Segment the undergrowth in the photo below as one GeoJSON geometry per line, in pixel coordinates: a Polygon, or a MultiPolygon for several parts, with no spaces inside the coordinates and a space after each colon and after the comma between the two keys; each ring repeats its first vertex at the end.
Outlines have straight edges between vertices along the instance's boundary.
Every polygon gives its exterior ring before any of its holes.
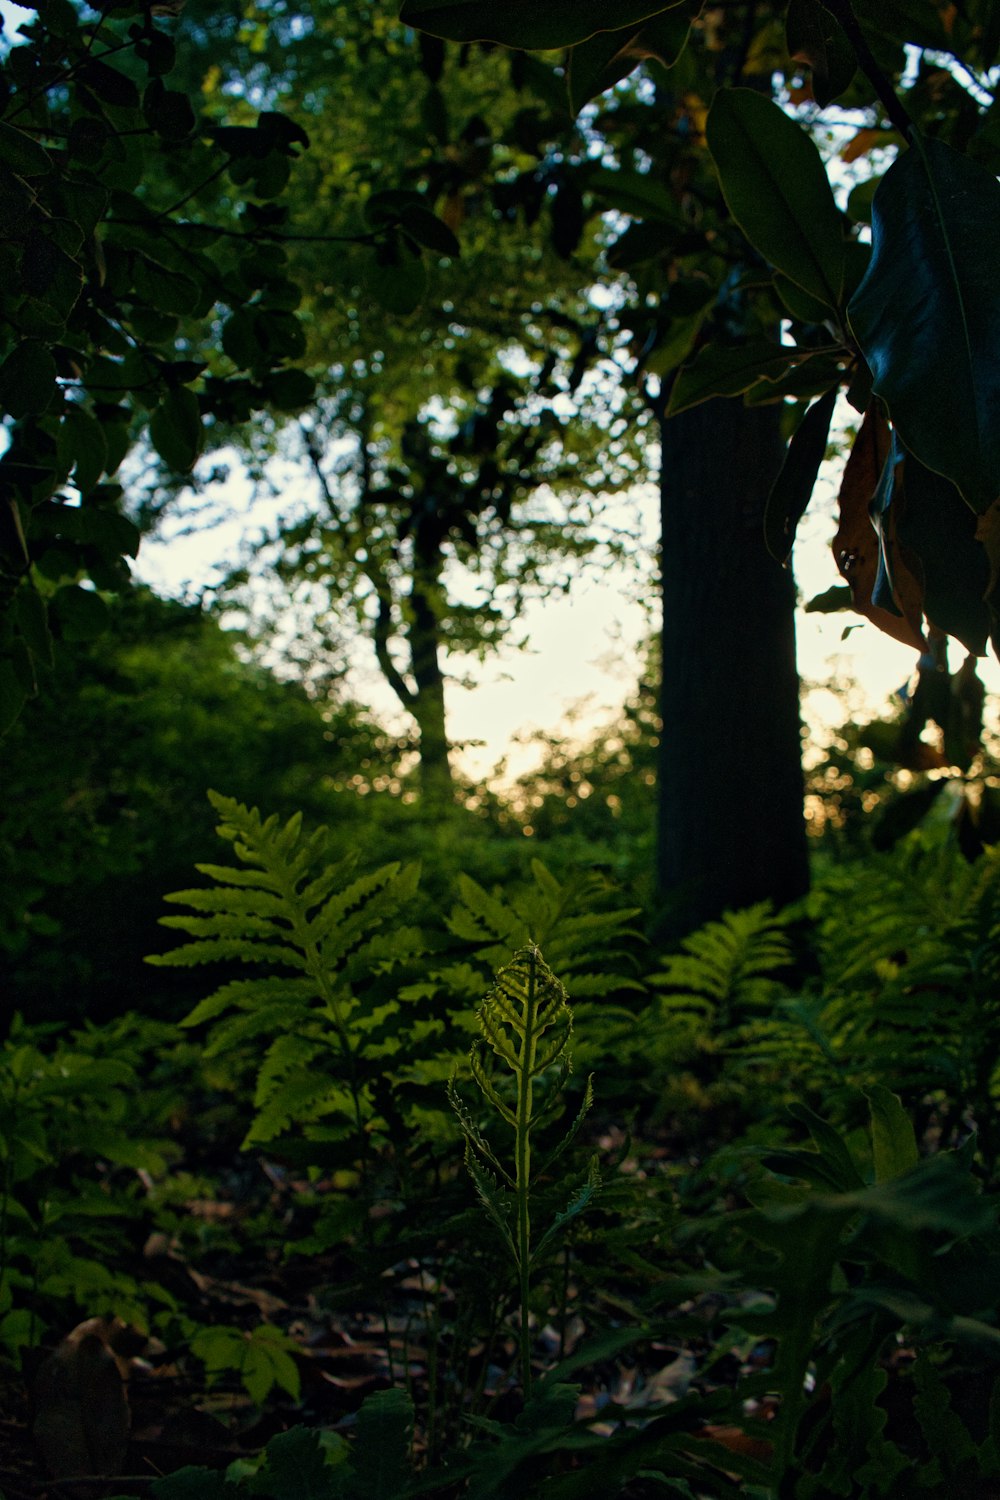
{"type": "Polygon", "coordinates": [[[0,1057],[0,1134],[2,1138],[0,1337],[12,1359],[78,1311],[120,1316],[199,1357],[213,1379],[233,1373],[260,1407],[282,1392],[284,1427],[259,1456],[221,1471],[184,1470],[152,1484],[154,1500],[228,1500],[247,1495],[504,1497],[853,1497],[964,1493],[1000,1478],[995,1368],[1000,1360],[995,1291],[1000,1260],[995,1204],[1000,862],[990,853],[971,866],[916,838],[853,876],[837,873],[796,913],[730,912],[666,955],[645,948],[634,908],[599,874],[557,877],[537,860],[527,886],[491,890],[466,875],[436,922],[417,919],[419,871],[392,863],[370,871],[330,838],[212,795],[233,863],[199,865],[203,883],[168,898],[186,911],[164,919],[187,940],[153,963],[217,967],[219,982],[177,1030],[138,1017],[64,1036],[18,1022],[0,1057]],[[265,1209],[233,1230],[226,1251],[239,1257],[254,1240],[294,1278],[329,1268],[320,1310],[369,1308],[382,1329],[387,1383],[343,1422],[315,1429],[297,1420],[305,1355],[281,1320],[202,1327],[169,1283],[121,1269],[120,1228],[182,1244],[181,1097],[196,1067],[206,1126],[216,1097],[249,1162],[288,1183],[281,1231],[265,1209]],[[638,1399],[592,1397],[617,1360],[655,1367],[638,1399]],[[816,975],[804,982],[792,948],[811,929],[816,975]],[[419,1284],[422,1310],[400,1331],[400,1297],[419,1284]],[[412,1377],[418,1344],[427,1368],[412,1377]]]}

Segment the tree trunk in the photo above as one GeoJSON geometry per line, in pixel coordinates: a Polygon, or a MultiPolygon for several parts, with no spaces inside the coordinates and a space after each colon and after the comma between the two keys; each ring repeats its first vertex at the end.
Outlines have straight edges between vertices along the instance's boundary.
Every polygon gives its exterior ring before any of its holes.
{"type": "Polygon", "coordinates": [[[439,646],[440,626],[434,603],[437,577],[424,578],[419,571],[414,578],[410,594],[410,616],[407,623],[407,636],[414,689],[408,707],[418,727],[421,795],[425,806],[439,809],[454,803],[454,790],[445,712],[444,675],[441,667],[439,646]]]}
{"type": "Polygon", "coordinates": [[[779,906],[804,894],[809,884],[804,826],[798,679],[795,660],[793,579],[765,550],[762,522],[767,493],[781,463],[780,407],[745,408],[738,400],[715,400],[661,422],[662,450],[661,491],[663,618],[662,729],[659,766],[658,876],[663,905],[658,937],[673,939],[725,911],[769,899],[779,906]]]}

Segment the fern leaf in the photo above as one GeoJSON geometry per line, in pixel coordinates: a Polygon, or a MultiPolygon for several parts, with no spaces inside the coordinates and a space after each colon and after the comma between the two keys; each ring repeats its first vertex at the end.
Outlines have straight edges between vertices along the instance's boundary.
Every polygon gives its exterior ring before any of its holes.
{"type": "Polygon", "coordinates": [[[540,1257],[544,1251],[555,1239],[564,1227],[588,1208],[600,1191],[602,1185],[598,1160],[594,1156],[589,1165],[587,1178],[564,1209],[555,1218],[538,1242],[534,1253],[536,1258],[540,1257]]]}
{"type": "Polygon", "coordinates": [[[274,877],[266,871],[231,867],[208,863],[195,864],[195,869],[220,885],[229,885],[256,889],[276,893],[280,888],[274,877]]]}
{"type": "Polygon", "coordinates": [[[587,1079],[581,1104],[577,1114],[570,1126],[556,1147],[544,1161],[539,1170],[539,1175],[544,1175],[549,1172],[556,1161],[560,1159],[576,1138],[583,1123],[592,1106],[594,1097],[593,1082],[593,1073],[587,1079]]]}
{"type": "Polygon", "coordinates": [[[311,978],[296,979],[289,977],[258,978],[232,981],[223,985],[210,996],[203,1000],[179,1023],[187,1029],[216,1018],[230,1008],[239,1007],[250,1009],[266,1003],[283,1002],[304,1011],[315,997],[315,984],[311,978]]]}
{"type": "Polygon", "coordinates": [[[474,1046],[470,1051],[469,1061],[474,1080],[481,1091],[499,1115],[513,1127],[516,1122],[516,1117],[514,1112],[501,1097],[483,1064],[478,1047],[474,1046]]]}
{"type": "Polygon", "coordinates": [[[519,1259],[511,1228],[512,1206],[510,1199],[493,1174],[477,1158],[471,1142],[466,1141],[465,1163],[481,1203],[500,1234],[502,1241],[516,1263],[519,1259]]]}
{"type": "Polygon", "coordinates": [[[195,967],[205,963],[235,959],[247,963],[270,961],[303,970],[307,967],[305,957],[295,949],[287,946],[257,942],[252,944],[232,937],[192,942],[162,954],[147,955],[145,962],[158,967],[195,967]]]}
{"type": "Polygon", "coordinates": [[[196,911],[242,915],[258,918],[284,917],[287,921],[288,903],[282,895],[260,889],[240,889],[224,886],[182,890],[165,895],[164,900],[172,904],[184,904],[196,911]]]}
{"type": "Polygon", "coordinates": [[[514,1178],[501,1163],[486,1140],[467,1107],[458,1090],[454,1071],[447,1084],[447,1096],[464,1134],[479,1154],[506,1183],[513,1186],[514,1178]]]}

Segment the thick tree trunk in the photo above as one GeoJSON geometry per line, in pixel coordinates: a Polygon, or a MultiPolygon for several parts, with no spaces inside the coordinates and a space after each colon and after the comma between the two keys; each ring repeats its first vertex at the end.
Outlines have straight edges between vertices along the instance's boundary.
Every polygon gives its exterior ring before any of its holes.
{"type": "Polygon", "coordinates": [[[663,619],[662,732],[659,771],[658,873],[663,905],[658,936],[674,938],[722,912],[768,898],[781,905],[802,895],[809,886],[804,827],[798,680],[795,659],[793,579],[766,553],[762,528],[764,503],[782,458],[779,407],[746,408],[737,400],[716,400],[662,422],[661,492],[663,619]]]}

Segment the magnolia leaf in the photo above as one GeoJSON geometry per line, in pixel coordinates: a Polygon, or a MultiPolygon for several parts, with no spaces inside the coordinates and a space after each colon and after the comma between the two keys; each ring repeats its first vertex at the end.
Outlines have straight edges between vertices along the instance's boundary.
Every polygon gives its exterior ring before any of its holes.
{"type": "Polygon", "coordinates": [[[797,527],[809,503],[820,466],[825,456],[831,422],[838,393],[837,387],[833,387],[810,406],[789,443],[781,469],[768,496],[764,519],[765,540],[771,555],[784,565],[790,557],[797,527]]]}
{"type": "Polygon", "coordinates": [[[675,379],[667,406],[667,416],[673,416],[717,396],[734,396],[747,391],[761,379],[776,379],[782,376],[804,357],[803,350],[760,339],[730,347],[707,344],[689,365],[683,366],[675,379]]]}
{"type": "Polygon", "coordinates": [[[1000,342],[1000,290],[991,249],[1000,239],[1000,185],[989,170],[934,138],[918,139],[888,169],[873,199],[873,252],[868,271],[849,304],[849,321],[873,374],[873,389],[884,401],[905,445],[924,465],[954,481],[968,504],[982,514],[1000,495],[1000,365],[995,354],[1000,342]]]}
{"type": "Polygon", "coordinates": [[[871,523],[870,507],[890,453],[891,443],[889,428],[874,402],[866,414],[846,464],[839,494],[840,518],[832,549],[839,571],[850,587],[853,608],[885,632],[908,646],[923,651],[925,644],[923,631],[908,618],[899,616],[872,603],[880,562],[879,539],[871,523]]]}
{"type": "Polygon", "coordinates": [[[807,133],[768,98],[752,89],[726,88],[718,91],[706,123],[706,138],[729,210],[753,246],[776,268],[836,313],[840,305],[844,280],[844,246],[842,222],[820,154],[807,133]]]}
{"type": "Polygon", "coordinates": [[[804,606],[804,613],[820,613],[825,614],[841,612],[852,607],[852,594],[849,587],[840,585],[834,585],[807,601],[804,606]]]}
{"type": "Polygon", "coordinates": [[[570,53],[567,71],[570,111],[574,117],[587,102],[629,75],[644,59],[652,58],[669,68],[685,48],[690,29],[690,18],[685,14],[667,12],[641,25],[614,31],[602,31],[573,47],[570,53]]]}
{"type": "Polygon", "coordinates": [[[403,0],[399,18],[406,24],[448,39],[465,42],[483,40],[525,50],[544,50],[575,45],[602,31],[622,29],[673,8],[680,0],[665,6],[661,0],[618,0],[612,11],[604,0],[549,0],[543,5],[534,0],[505,0],[501,6],[490,0],[403,0]]]}
{"type": "Polygon", "coordinates": [[[793,60],[805,63],[811,70],[813,98],[822,109],[848,88],[857,69],[857,59],[852,45],[839,22],[819,0],[790,0],[786,17],[786,35],[788,51],[793,60]]]}
{"type": "Polygon", "coordinates": [[[977,519],[951,481],[925,467],[911,454],[905,454],[902,463],[900,506],[896,527],[901,548],[918,564],[925,616],[934,627],[961,642],[974,655],[983,655],[989,634],[990,616],[985,599],[990,581],[990,565],[985,550],[977,539],[977,519]]]}
{"type": "Polygon", "coordinates": [[[915,633],[923,630],[923,586],[919,571],[919,562],[903,550],[899,537],[899,525],[903,502],[901,487],[902,453],[897,434],[893,433],[892,449],[886,461],[870,507],[870,516],[879,538],[879,556],[875,582],[872,591],[872,603],[889,613],[905,617],[915,633]]]}

